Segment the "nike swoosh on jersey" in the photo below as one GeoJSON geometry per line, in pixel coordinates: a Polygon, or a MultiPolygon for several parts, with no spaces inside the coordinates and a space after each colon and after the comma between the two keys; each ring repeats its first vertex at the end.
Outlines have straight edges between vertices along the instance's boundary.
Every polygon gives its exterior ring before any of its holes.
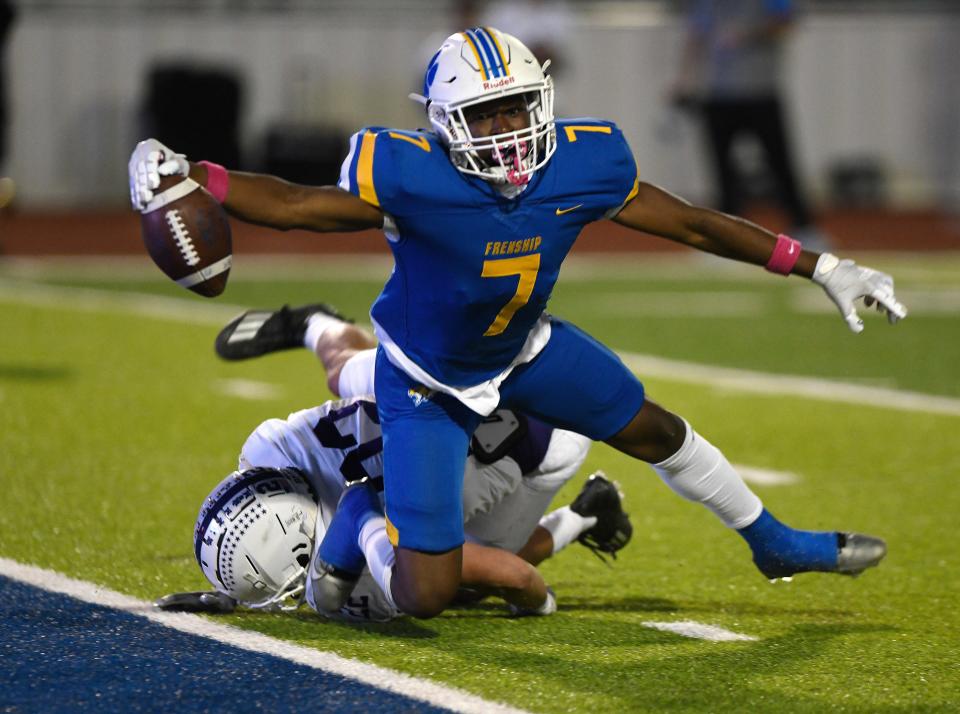
{"type": "Polygon", "coordinates": [[[559,216],[568,213],[577,209],[584,205],[581,203],[569,208],[564,209],[558,208],[556,210],[556,215],[559,216]]]}

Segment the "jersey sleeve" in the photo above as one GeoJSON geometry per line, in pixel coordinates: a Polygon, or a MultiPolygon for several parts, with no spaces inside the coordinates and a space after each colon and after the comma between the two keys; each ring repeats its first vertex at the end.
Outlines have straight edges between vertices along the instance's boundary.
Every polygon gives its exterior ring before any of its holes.
{"type": "Polygon", "coordinates": [[[399,216],[422,209],[421,191],[418,187],[425,173],[430,173],[429,161],[435,148],[424,132],[408,131],[378,127],[367,127],[351,136],[349,152],[342,165],[338,186],[392,216],[399,216]]]}
{"type": "Polygon", "coordinates": [[[387,130],[381,127],[367,127],[354,134],[350,139],[349,152],[342,165],[338,186],[376,207],[388,212],[395,196],[398,173],[387,138],[387,130]]]}
{"type": "Polygon", "coordinates": [[[639,186],[638,169],[631,150],[621,130],[612,122],[595,119],[572,119],[557,124],[558,143],[565,143],[567,152],[576,159],[576,169],[570,172],[577,182],[579,191],[588,201],[597,219],[613,216],[637,194],[639,186]]]}

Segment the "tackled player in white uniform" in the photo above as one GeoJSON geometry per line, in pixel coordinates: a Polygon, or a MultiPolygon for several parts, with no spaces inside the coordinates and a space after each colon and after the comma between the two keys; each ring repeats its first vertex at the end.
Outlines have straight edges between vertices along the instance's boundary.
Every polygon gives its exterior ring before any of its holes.
{"type": "MultiPolygon", "coordinates": [[[[286,419],[269,419],[258,426],[243,444],[238,469],[215,488],[199,513],[195,535],[196,557],[207,579],[219,591],[252,608],[293,609],[306,600],[314,610],[327,617],[357,621],[387,621],[401,614],[386,596],[369,569],[365,569],[342,609],[330,613],[317,606],[304,586],[310,556],[322,540],[346,484],[363,477],[375,483],[382,481],[381,434],[374,402],[362,397],[330,402],[293,413],[286,419]]],[[[502,409],[477,429],[465,474],[464,503],[465,528],[469,542],[514,553],[523,551],[539,527],[541,539],[549,532],[548,551],[536,547],[523,554],[534,562],[554,554],[575,539],[596,546],[600,530],[601,551],[612,553],[627,543],[632,529],[621,508],[615,485],[594,474],[572,506],[543,515],[554,496],[582,465],[591,441],[572,432],[549,428],[502,409]]],[[[549,614],[555,607],[552,591],[540,608],[511,607],[515,613],[549,614]]]]}

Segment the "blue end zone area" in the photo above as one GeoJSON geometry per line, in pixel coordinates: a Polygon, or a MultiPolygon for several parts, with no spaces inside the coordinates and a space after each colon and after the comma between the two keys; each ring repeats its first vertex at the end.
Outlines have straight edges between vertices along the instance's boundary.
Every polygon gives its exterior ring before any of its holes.
{"type": "Polygon", "coordinates": [[[326,712],[444,712],[448,711],[336,675],[271,656],[259,654],[167,628],[132,614],[89,604],[0,576],[0,710],[17,712],[140,711],[275,711],[314,710],[326,712]]]}

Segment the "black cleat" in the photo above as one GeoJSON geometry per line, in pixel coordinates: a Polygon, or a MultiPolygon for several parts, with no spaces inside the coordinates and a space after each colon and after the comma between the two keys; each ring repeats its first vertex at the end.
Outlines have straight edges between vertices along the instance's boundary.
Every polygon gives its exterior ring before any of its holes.
{"type": "Polygon", "coordinates": [[[607,479],[601,470],[590,476],[576,498],[570,506],[571,510],[584,517],[597,517],[597,523],[579,536],[578,541],[596,554],[600,559],[605,561],[603,554],[607,554],[616,559],[616,553],[628,544],[632,535],[632,527],[628,514],[622,509],[622,495],[617,484],[607,479]]]}
{"type": "Polygon", "coordinates": [[[222,614],[228,614],[233,612],[237,605],[237,601],[226,594],[216,591],[207,591],[205,592],[191,592],[173,593],[159,598],[154,602],[154,606],[161,610],[179,612],[222,614]]]}
{"type": "Polygon", "coordinates": [[[322,313],[346,322],[353,322],[340,314],[335,308],[323,303],[318,303],[295,308],[285,305],[277,311],[259,310],[248,311],[236,318],[220,331],[215,342],[216,353],[223,359],[232,361],[253,358],[272,352],[304,346],[303,342],[308,320],[312,314],[322,313]]]}

